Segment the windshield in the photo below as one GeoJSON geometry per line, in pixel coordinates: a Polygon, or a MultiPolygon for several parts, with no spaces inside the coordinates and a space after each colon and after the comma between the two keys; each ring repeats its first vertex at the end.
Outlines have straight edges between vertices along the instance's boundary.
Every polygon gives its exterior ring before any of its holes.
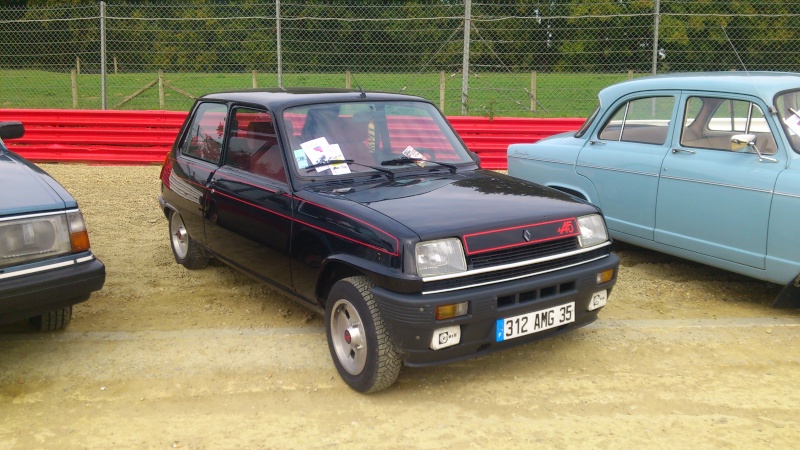
{"type": "Polygon", "coordinates": [[[452,131],[439,111],[431,104],[411,101],[392,102],[350,102],[300,106],[284,110],[282,120],[291,148],[294,170],[301,176],[329,176],[344,175],[356,172],[391,172],[413,167],[446,167],[454,164],[473,163],[471,156],[452,131]]]}
{"type": "Polygon", "coordinates": [[[784,129],[786,133],[787,139],[795,152],[800,153],[800,90],[796,90],[777,95],[775,103],[784,129]]]}

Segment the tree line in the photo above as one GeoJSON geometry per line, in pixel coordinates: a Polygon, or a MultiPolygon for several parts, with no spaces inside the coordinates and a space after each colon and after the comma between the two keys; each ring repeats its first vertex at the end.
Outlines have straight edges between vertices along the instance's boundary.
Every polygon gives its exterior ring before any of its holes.
{"type": "MultiPolygon", "coordinates": [[[[167,2],[141,1],[106,2],[106,52],[126,71],[151,71],[161,68],[184,71],[221,72],[274,71],[278,63],[278,34],[280,39],[283,70],[294,72],[340,72],[345,68],[360,72],[456,71],[463,65],[465,0],[281,0],[279,34],[275,3],[267,0],[167,2]]],[[[654,0],[504,0],[493,2],[473,0],[470,23],[470,66],[480,71],[615,72],[626,70],[649,73],[655,51],[659,72],[737,69],[743,61],[750,70],[799,70],[800,3],[781,0],[694,1],[661,0],[659,15],[654,14],[654,0]],[[658,17],[657,49],[654,33],[658,17]]],[[[3,68],[57,70],[74,65],[78,57],[89,71],[100,62],[99,2],[78,0],[10,0],[0,6],[0,64],[3,68]]]]}

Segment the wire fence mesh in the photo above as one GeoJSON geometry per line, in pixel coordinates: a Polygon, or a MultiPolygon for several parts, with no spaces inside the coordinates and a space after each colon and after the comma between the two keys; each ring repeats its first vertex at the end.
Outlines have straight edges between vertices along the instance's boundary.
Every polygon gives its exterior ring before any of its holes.
{"type": "Polygon", "coordinates": [[[121,2],[32,4],[26,7],[0,7],[0,108],[161,109],[186,110],[196,96],[219,90],[256,87],[299,86],[346,87],[409,93],[430,99],[449,115],[580,117],[591,112],[599,89],[623,79],[656,73],[731,70],[800,71],[800,4],[792,0],[742,0],[735,2],[690,2],[683,0],[555,0],[537,1],[411,0],[402,2],[383,0],[289,0],[224,2],[200,0],[177,3],[121,2]]]}

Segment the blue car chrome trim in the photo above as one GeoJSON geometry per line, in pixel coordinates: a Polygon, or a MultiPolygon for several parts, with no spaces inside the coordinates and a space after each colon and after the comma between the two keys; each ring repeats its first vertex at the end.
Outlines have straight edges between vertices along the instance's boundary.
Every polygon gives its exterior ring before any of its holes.
{"type": "Polygon", "coordinates": [[[637,171],[625,170],[614,168],[601,166],[585,165],[579,165],[576,167],[604,170],[616,172],[627,173],[637,175],[641,175],[653,177],[657,177],[660,175],[657,173],[641,172],[637,171]]]}
{"type": "Polygon", "coordinates": [[[88,256],[71,260],[32,268],[14,271],[6,273],[0,273],[0,279],[5,279],[42,272],[59,268],[66,267],[90,261],[95,259],[94,255],[88,256]]]}
{"type": "Polygon", "coordinates": [[[756,192],[759,192],[771,194],[774,192],[771,190],[762,189],[735,185],[706,181],[694,179],[678,177],[668,176],[662,176],[663,179],[669,179],[679,181],[691,182],[700,184],[716,186],[738,189],[756,192]]]}
{"type": "Polygon", "coordinates": [[[800,198],[800,194],[794,194],[782,192],[778,192],[776,191],[775,190],[774,195],[778,196],[782,196],[794,198],[800,198]]]}
{"type": "Polygon", "coordinates": [[[513,155],[508,155],[508,158],[515,158],[536,161],[551,163],[564,165],[568,165],[570,166],[575,165],[574,162],[571,162],[555,160],[536,158],[534,158],[519,154],[513,155]]]}
{"type": "Polygon", "coordinates": [[[63,210],[52,212],[40,213],[21,215],[17,215],[4,218],[0,218],[0,222],[7,221],[18,220],[32,218],[51,216],[58,215],[62,215],[68,213],[77,212],[80,210],[76,208],[68,210],[63,210]]]}

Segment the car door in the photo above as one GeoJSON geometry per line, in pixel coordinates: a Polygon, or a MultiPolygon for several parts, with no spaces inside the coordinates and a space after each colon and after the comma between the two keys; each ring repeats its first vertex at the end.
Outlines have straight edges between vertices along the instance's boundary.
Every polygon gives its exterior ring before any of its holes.
{"type": "Polygon", "coordinates": [[[227,107],[224,103],[202,102],[196,105],[191,114],[191,118],[178,145],[170,174],[169,184],[171,189],[176,195],[171,200],[180,213],[186,227],[192,237],[202,243],[206,243],[204,228],[204,212],[207,205],[208,195],[207,186],[212,175],[218,167],[222,153],[223,132],[227,118],[227,107]]]}
{"type": "Polygon", "coordinates": [[[620,99],[615,107],[609,108],[612,113],[607,116],[581,150],[577,162],[576,173],[586,176],[594,184],[598,197],[596,201],[602,209],[608,226],[612,232],[652,241],[655,224],[655,207],[659,181],[659,172],[664,158],[671,146],[669,138],[674,122],[678,92],[663,91],[634,94],[620,99]]]}
{"type": "Polygon", "coordinates": [[[777,177],[786,165],[785,155],[778,151],[775,138],[775,126],[770,117],[763,116],[767,106],[756,99],[731,95],[685,93],[681,100],[682,123],[679,132],[680,138],[664,160],[658,192],[655,238],[657,242],[713,257],[757,268],[764,268],[767,240],[767,231],[773,192],[777,177]],[[749,133],[757,136],[756,145],[766,157],[762,158],[751,150],[733,151],[730,140],[733,136],[749,133]]]}
{"type": "Polygon", "coordinates": [[[214,173],[209,185],[210,204],[206,214],[206,230],[208,245],[215,253],[229,262],[254,275],[290,290],[292,286],[289,259],[289,240],[292,222],[292,198],[288,185],[282,153],[269,112],[248,107],[233,107],[231,111],[231,125],[226,143],[223,165],[214,173]]]}

